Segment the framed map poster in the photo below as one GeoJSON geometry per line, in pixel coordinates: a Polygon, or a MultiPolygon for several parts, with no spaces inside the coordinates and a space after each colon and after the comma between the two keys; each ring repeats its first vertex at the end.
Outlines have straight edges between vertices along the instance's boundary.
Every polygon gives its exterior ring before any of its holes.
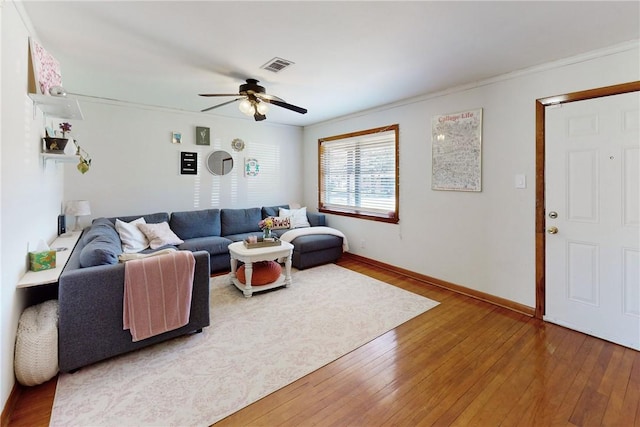
{"type": "Polygon", "coordinates": [[[435,116],[432,117],[432,190],[471,191],[481,192],[481,170],[482,109],[476,109],[467,111],[435,116]]]}

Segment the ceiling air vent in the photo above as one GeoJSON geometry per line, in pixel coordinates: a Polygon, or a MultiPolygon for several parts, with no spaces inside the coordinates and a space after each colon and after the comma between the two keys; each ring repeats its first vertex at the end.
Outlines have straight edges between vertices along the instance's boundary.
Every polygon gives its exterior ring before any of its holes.
{"type": "Polygon", "coordinates": [[[295,63],[292,62],[281,58],[275,57],[262,66],[261,68],[274,72],[279,72],[291,65],[295,63]]]}

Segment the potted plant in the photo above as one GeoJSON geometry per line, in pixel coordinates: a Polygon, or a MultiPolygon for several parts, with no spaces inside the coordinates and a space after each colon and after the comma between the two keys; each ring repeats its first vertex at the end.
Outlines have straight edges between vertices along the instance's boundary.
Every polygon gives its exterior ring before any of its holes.
{"type": "Polygon", "coordinates": [[[45,151],[51,153],[56,153],[63,154],[69,138],[66,137],[66,133],[71,131],[71,123],[65,122],[59,125],[62,134],[61,138],[57,136],[51,132],[47,132],[48,135],[44,138],[45,142],[45,151]]]}

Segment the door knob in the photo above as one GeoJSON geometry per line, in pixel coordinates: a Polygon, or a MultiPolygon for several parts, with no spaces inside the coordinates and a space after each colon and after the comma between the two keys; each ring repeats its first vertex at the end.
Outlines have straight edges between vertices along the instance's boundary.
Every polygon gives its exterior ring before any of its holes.
{"type": "Polygon", "coordinates": [[[548,228],[547,231],[549,234],[557,234],[558,232],[558,228],[554,226],[552,226],[548,228]]]}

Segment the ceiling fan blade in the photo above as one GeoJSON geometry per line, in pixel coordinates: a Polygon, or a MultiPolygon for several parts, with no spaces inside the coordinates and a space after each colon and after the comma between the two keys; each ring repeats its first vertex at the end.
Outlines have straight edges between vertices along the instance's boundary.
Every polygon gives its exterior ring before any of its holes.
{"type": "Polygon", "coordinates": [[[201,110],[201,112],[204,112],[217,108],[230,104],[239,100],[243,99],[245,97],[241,97],[233,100],[222,103],[205,109],[201,110]]]}
{"type": "Polygon", "coordinates": [[[305,114],[307,113],[307,109],[290,104],[287,103],[282,101],[276,100],[271,100],[265,99],[265,101],[270,103],[271,104],[284,108],[297,112],[301,114],[305,114]]]}
{"type": "Polygon", "coordinates": [[[277,96],[264,93],[254,93],[255,96],[259,98],[268,102],[269,101],[275,100],[276,101],[285,102],[285,100],[278,97],[277,96]]]}
{"type": "Polygon", "coordinates": [[[199,94],[199,96],[208,97],[228,96],[240,96],[239,92],[234,94],[199,94]]]}

